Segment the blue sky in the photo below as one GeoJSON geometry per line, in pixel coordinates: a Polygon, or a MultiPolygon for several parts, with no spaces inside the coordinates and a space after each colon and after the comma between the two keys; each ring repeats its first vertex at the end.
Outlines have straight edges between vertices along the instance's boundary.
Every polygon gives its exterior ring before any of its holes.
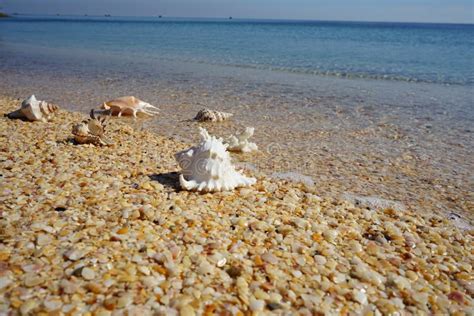
{"type": "Polygon", "coordinates": [[[157,15],[189,17],[225,17],[229,16],[245,18],[307,19],[326,20],[381,21],[447,22],[452,23],[474,23],[474,0],[0,0],[0,6],[7,12],[13,12],[43,14],[77,14],[102,15],[106,13],[114,15],[140,16],[157,15]]]}

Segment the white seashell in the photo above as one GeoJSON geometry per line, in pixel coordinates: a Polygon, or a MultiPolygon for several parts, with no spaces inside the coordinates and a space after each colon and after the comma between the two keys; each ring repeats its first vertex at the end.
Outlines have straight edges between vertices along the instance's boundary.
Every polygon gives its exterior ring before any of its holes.
{"type": "Polygon", "coordinates": [[[235,136],[233,135],[228,138],[227,142],[229,151],[242,152],[249,152],[258,150],[258,146],[254,143],[249,142],[248,139],[253,136],[254,132],[254,128],[252,127],[246,127],[245,131],[240,134],[235,136]]]}
{"type": "Polygon", "coordinates": [[[31,94],[31,96],[23,101],[21,105],[20,109],[10,113],[6,116],[13,119],[18,118],[26,119],[30,121],[41,121],[45,122],[49,120],[51,116],[58,108],[58,106],[42,101],[37,100],[35,96],[31,94]]]}
{"type": "Polygon", "coordinates": [[[90,119],[84,121],[80,123],[73,126],[72,133],[74,135],[74,139],[77,143],[82,144],[107,145],[111,145],[111,142],[105,139],[104,135],[106,126],[106,120],[104,117],[100,117],[96,118],[92,109],[90,115],[90,119]]]}
{"type": "Polygon", "coordinates": [[[206,121],[215,122],[220,122],[226,120],[234,115],[231,113],[223,112],[207,109],[201,109],[197,114],[194,119],[195,120],[202,122],[206,121]]]}
{"type": "Polygon", "coordinates": [[[206,192],[212,192],[230,190],[239,187],[249,186],[255,184],[256,179],[246,177],[240,173],[232,166],[230,156],[226,149],[228,145],[224,145],[221,138],[217,138],[209,135],[205,129],[200,128],[201,141],[198,145],[177,153],[175,156],[180,166],[183,170],[180,176],[180,183],[182,188],[186,190],[194,190],[206,192]]]}
{"type": "Polygon", "coordinates": [[[130,115],[136,118],[138,113],[142,113],[149,116],[154,116],[152,115],[157,114],[160,112],[152,110],[154,109],[158,110],[158,108],[133,96],[126,96],[111,100],[103,103],[102,108],[110,111],[110,114],[115,115],[119,117],[123,115],[130,115]]]}

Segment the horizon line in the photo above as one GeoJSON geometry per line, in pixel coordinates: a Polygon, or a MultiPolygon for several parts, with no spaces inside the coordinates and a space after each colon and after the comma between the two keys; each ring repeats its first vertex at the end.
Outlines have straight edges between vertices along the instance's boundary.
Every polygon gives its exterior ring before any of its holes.
{"type": "Polygon", "coordinates": [[[319,22],[343,22],[366,23],[397,23],[404,24],[402,23],[411,24],[441,24],[464,25],[474,25],[474,22],[434,22],[412,21],[386,21],[378,20],[380,21],[372,20],[343,20],[345,19],[337,20],[311,19],[299,18],[269,18],[247,17],[239,17],[229,16],[225,17],[221,16],[217,17],[204,17],[182,16],[169,16],[157,14],[158,15],[113,15],[106,13],[101,15],[95,14],[86,14],[88,13],[81,14],[59,13],[53,14],[31,13],[25,13],[15,12],[11,13],[3,11],[12,17],[17,16],[52,16],[50,17],[59,16],[84,17],[101,17],[108,18],[112,17],[125,18],[150,18],[154,17],[158,18],[187,19],[204,19],[243,20],[278,21],[296,21],[319,22]]]}

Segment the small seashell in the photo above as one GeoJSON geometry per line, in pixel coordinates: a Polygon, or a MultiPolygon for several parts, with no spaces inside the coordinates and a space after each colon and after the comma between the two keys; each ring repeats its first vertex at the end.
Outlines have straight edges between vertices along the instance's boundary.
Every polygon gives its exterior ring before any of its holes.
{"type": "Polygon", "coordinates": [[[234,167],[231,163],[230,155],[226,150],[226,145],[223,144],[221,139],[209,135],[205,129],[200,128],[201,138],[201,143],[186,150],[179,152],[175,155],[176,159],[183,170],[179,178],[181,187],[186,190],[194,190],[206,192],[211,192],[231,190],[237,187],[242,187],[255,184],[256,178],[248,178],[236,171],[234,167]]]}
{"type": "Polygon", "coordinates": [[[258,150],[258,146],[254,143],[249,142],[248,140],[253,136],[254,132],[254,128],[252,127],[246,127],[245,131],[235,136],[233,135],[228,138],[227,142],[229,151],[238,152],[243,152],[245,153],[254,151],[258,150]]]}
{"type": "Polygon", "coordinates": [[[225,258],[223,258],[219,260],[216,265],[218,266],[216,267],[221,267],[225,266],[225,265],[227,261],[227,259],[225,258]]]}
{"type": "Polygon", "coordinates": [[[212,110],[205,108],[206,109],[201,109],[197,114],[194,119],[195,120],[202,122],[208,121],[211,122],[220,122],[226,120],[231,117],[234,115],[230,113],[229,113],[212,110]]]}
{"type": "Polygon", "coordinates": [[[160,112],[152,110],[154,109],[158,110],[158,108],[133,96],[125,96],[102,103],[102,108],[109,111],[111,115],[115,115],[119,117],[123,115],[130,115],[136,118],[138,113],[142,113],[149,116],[154,116],[152,115],[157,114],[160,112]]]}
{"type": "Polygon", "coordinates": [[[91,110],[90,115],[90,119],[86,120],[81,123],[74,125],[72,131],[73,136],[74,134],[74,139],[77,143],[82,144],[105,145],[111,145],[112,143],[104,138],[106,125],[106,121],[105,117],[100,117],[96,118],[93,110],[91,110]]]}
{"type": "Polygon", "coordinates": [[[14,119],[18,118],[22,119],[26,119],[30,121],[40,121],[47,122],[50,118],[53,113],[58,110],[58,106],[42,101],[37,100],[35,96],[31,94],[31,96],[23,101],[21,105],[20,109],[17,110],[8,114],[7,113],[7,117],[14,119]]]}

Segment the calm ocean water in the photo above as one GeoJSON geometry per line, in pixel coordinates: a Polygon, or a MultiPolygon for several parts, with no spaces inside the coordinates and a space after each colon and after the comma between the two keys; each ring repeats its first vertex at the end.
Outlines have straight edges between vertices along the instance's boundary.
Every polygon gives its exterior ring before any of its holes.
{"type": "Polygon", "coordinates": [[[0,48],[24,48],[28,50],[44,48],[67,50],[69,55],[78,54],[82,51],[113,56],[165,61],[187,62],[319,75],[352,78],[363,78],[468,85],[474,85],[474,25],[324,22],[293,21],[193,20],[146,18],[42,17],[20,17],[0,21],[0,48]]]}

